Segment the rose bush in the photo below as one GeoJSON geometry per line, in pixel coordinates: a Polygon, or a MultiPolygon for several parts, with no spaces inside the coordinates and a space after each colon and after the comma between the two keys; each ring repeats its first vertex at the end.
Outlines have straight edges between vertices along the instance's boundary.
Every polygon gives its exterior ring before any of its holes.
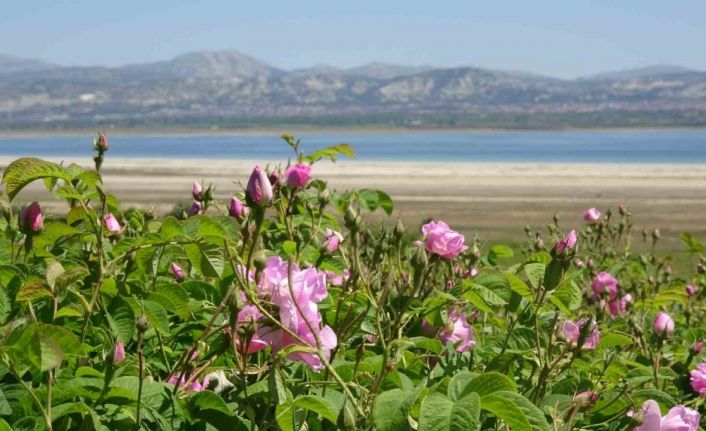
{"type": "Polygon", "coordinates": [[[391,197],[379,190],[333,190],[315,173],[318,160],[354,155],[352,148],[341,144],[305,154],[294,137],[283,136],[294,152],[294,161],[285,165],[255,165],[244,190],[233,189],[220,201],[212,187],[198,182],[183,197],[192,203],[160,218],[147,211],[122,208],[99,172],[109,149],[104,133],[96,141],[95,167],[64,166],[36,158],[20,158],[2,173],[6,192],[0,228],[0,430],[139,429],[194,430],[325,430],[329,429],[410,430],[697,430],[706,394],[706,361],[702,354],[704,327],[704,245],[685,233],[685,251],[697,271],[681,276],[671,269],[671,260],[656,251],[660,236],[643,234],[644,246],[635,252],[632,216],[622,205],[617,215],[591,208],[577,226],[561,226],[557,219],[543,231],[527,227],[528,245],[517,249],[470,240],[442,220],[431,220],[412,229],[369,213],[393,214],[391,197]],[[34,181],[40,181],[68,206],[66,214],[44,214],[41,201],[17,206],[18,192],[34,181]]]}

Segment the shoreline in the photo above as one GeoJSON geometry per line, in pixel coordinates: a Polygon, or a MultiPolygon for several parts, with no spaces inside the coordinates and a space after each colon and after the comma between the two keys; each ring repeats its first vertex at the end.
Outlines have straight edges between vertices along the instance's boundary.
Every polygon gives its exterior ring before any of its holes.
{"type": "MultiPolygon", "coordinates": [[[[690,127],[679,126],[651,127],[612,127],[568,128],[530,128],[526,129],[510,128],[413,128],[388,126],[384,127],[331,127],[273,126],[268,128],[226,129],[178,129],[126,128],[106,129],[108,136],[160,136],[169,137],[192,136],[271,136],[278,137],[285,133],[291,134],[320,135],[338,134],[343,135],[392,134],[441,133],[501,133],[598,132],[646,132],[675,131],[706,131],[706,126],[690,127]]],[[[0,130],[0,139],[23,138],[66,137],[81,137],[92,136],[104,128],[98,127],[94,129],[29,130],[0,130]]]]}

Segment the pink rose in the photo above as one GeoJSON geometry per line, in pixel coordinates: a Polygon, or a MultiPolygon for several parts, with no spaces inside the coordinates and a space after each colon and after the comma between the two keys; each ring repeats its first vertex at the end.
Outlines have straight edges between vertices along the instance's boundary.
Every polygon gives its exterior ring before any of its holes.
{"type": "Polygon", "coordinates": [[[18,228],[25,233],[36,233],[43,230],[43,215],[39,204],[35,201],[21,211],[19,218],[18,228]]]}
{"type": "Polygon", "coordinates": [[[249,198],[255,203],[261,206],[269,204],[273,197],[273,190],[272,185],[265,171],[261,169],[260,165],[255,165],[248,182],[246,192],[249,198]]]}
{"type": "Polygon", "coordinates": [[[122,229],[122,228],[117,219],[112,213],[110,213],[104,216],[104,223],[107,229],[110,233],[120,233],[122,229]]]}
{"type": "Polygon", "coordinates": [[[564,338],[573,345],[577,345],[581,334],[581,331],[584,330],[586,335],[581,348],[591,350],[595,349],[598,345],[600,341],[600,332],[595,321],[590,321],[586,318],[581,318],[577,322],[565,321],[562,330],[564,338]]]}
{"type": "Polygon", "coordinates": [[[203,196],[202,197],[203,190],[202,186],[199,182],[194,182],[192,189],[192,194],[195,200],[202,200],[203,196]]]}
{"type": "Polygon", "coordinates": [[[448,324],[443,328],[439,329],[428,323],[426,319],[422,319],[421,324],[422,332],[428,337],[433,337],[438,336],[444,345],[453,344],[456,348],[456,352],[463,352],[469,350],[474,347],[476,343],[473,339],[473,332],[472,328],[468,323],[466,313],[455,310],[451,310],[448,314],[448,324]]]}
{"type": "Polygon", "coordinates": [[[125,358],[125,354],[124,345],[123,343],[119,338],[116,342],[114,349],[114,353],[113,362],[116,364],[122,362],[125,358]]]}
{"type": "Polygon", "coordinates": [[[433,221],[422,226],[423,237],[425,249],[445,259],[452,260],[456,258],[459,254],[469,248],[464,244],[465,240],[463,235],[455,231],[451,230],[447,224],[441,221],[437,222],[433,221]]]}
{"type": "Polygon", "coordinates": [[[698,290],[698,289],[696,286],[689,284],[687,286],[686,284],[685,290],[688,296],[690,297],[696,294],[698,290]]]}
{"type": "Polygon", "coordinates": [[[259,321],[264,317],[260,311],[253,305],[245,305],[238,313],[236,327],[238,331],[236,343],[241,353],[251,354],[265,349],[270,343],[268,336],[273,330],[267,326],[261,325],[259,321]],[[241,332],[247,332],[250,336],[242,340],[241,332]],[[246,342],[247,346],[241,346],[242,341],[246,342]]]}
{"type": "Polygon", "coordinates": [[[577,242],[577,235],[576,230],[571,230],[567,235],[556,243],[554,249],[556,253],[561,253],[565,252],[568,253],[572,251],[576,248],[577,242]]]}
{"type": "Polygon", "coordinates": [[[342,274],[338,274],[332,271],[328,270],[325,271],[328,282],[333,286],[341,286],[347,281],[350,276],[350,271],[347,269],[343,269],[342,274]]]}
{"type": "Polygon", "coordinates": [[[228,209],[229,209],[229,215],[239,221],[243,219],[248,214],[249,210],[237,197],[233,196],[230,200],[228,209]]]}
{"type": "Polygon", "coordinates": [[[598,296],[605,292],[607,294],[608,298],[612,300],[616,297],[618,290],[618,281],[609,273],[604,271],[597,274],[594,278],[592,282],[591,286],[596,296],[598,296]]]}
{"type": "Polygon", "coordinates": [[[325,237],[326,239],[325,246],[328,253],[334,253],[338,249],[339,245],[343,240],[343,236],[339,233],[331,229],[326,228],[325,233],[325,237]]]}
{"type": "Polygon", "coordinates": [[[201,214],[203,211],[203,205],[200,201],[194,200],[196,201],[193,201],[191,206],[188,211],[188,216],[193,216],[201,214]]]}
{"type": "Polygon", "coordinates": [[[620,298],[616,298],[612,300],[608,303],[608,311],[611,317],[615,318],[622,315],[625,315],[627,311],[627,306],[632,300],[632,294],[627,294],[620,298]]]}
{"type": "Polygon", "coordinates": [[[697,365],[696,369],[690,371],[690,382],[692,387],[694,391],[701,395],[706,394],[706,362],[702,362],[697,365]]]}
{"type": "Polygon", "coordinates": [[[643,403],[641,410],[643,416],[643,420],[642,424],[634,428],[633,431],[697,431],[700,420],[700,415],[696,410],[680,405],[674,407],[662,418],[659,406],[655,400],[648,400],[643,403]]]}
{"type": "Polygon", "coordinates": [[[176,262],[172,262],[170,266],[170,269],[176,281],[180,282],[184,280],[185,279],[185,275],[183,270],[176,262]]]}
{"type": "Polygon", "coordinates": [[[583,220],[590,224],[593,224],[599,221],[601,216],[601,212],[598,209],[594,208],[588,208],[583,214],[583,220]]]}
{"type": "Polygon", "coordinates": [[[285,174],[285,179],[289,185],[295,188],[303,188],[309,181],[311,177],[311,166],[302,163],[298,163],[293,165],[286,169],[285,174]]]}
{"type": "Polygon", "coordinates": [[[662,337],[666,337],[672,335],[674,331],[675,327],[675,323],[672,317],[668,314],[663,312],[659,312],[654,322],[654,329],[656,334],[662,337]]]}

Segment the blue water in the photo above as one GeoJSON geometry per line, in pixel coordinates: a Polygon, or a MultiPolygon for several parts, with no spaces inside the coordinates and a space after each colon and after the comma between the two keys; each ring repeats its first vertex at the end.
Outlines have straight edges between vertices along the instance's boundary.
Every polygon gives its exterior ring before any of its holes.
{"type": "MultiPolygon", "coordinates": [[[[675,163],[706,163],[706,130],[631,130],[627,131],[584,131],[458,132],[439,131],[407,133],[377,133],[299,134],[304,150],[308,152],[321,147],[343,142],[354,145],[359,160],[522,162],[675,163]]],[[[109,136],[109,157],[205,158],[223,158],[273,160],[285,159],[291,155],[291,150],[277,135],[261,136],[109,136]]],[[[91,152],[91,135],[70,137],[0,138],[0,156],[16,156],[27,155],[64,157],[89,156],[91,152]]]]}

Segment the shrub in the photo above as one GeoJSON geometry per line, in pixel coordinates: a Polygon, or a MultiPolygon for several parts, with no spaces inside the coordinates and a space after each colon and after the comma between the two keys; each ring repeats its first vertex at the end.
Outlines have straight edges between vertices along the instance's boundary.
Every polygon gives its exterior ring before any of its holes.
{"type": "Polygon", "coordinates": [[[61,165],[34,158],[22,158],[9,165],[2,176],[9,201],[2,208],[0,255],[0,429],[141,429],[298,430],[302,429],[455,430],[696,429],[706,390],[706,363],[701,363],[704,309],[703,244],[687,234],[682,238],[698,270],[692,278],[681,278],[672,272],[669,258],[656,257],[657,231],[646,253],[632,251],[632,215],[622,206],[617,216],[590,208],[583,229],[566,232],[555,219],[545,235],[528,227],[525,251],[469,240],[439,219],[412,230],[399,223],[371,222],[368,212],[393,213],[391,197],[379,190],[332,191],[316,174],[315,165],[320,159],[354,155],[353,149],[343,144],[304,154],[295,138],[284,135],[297,160],[286,165],[256,166],[246,186],[225,203],[215,199],[212,186],[194,184],[190,209],[159,218],[149,212],[123,208],[99,175],[108,143],[103,134],[96,141],[95,169],[61,165]],[[46,216],[37,202],[20,209],[11,204],[22,187],[39,180],[70,208],[64,216],[46,216]]]}

